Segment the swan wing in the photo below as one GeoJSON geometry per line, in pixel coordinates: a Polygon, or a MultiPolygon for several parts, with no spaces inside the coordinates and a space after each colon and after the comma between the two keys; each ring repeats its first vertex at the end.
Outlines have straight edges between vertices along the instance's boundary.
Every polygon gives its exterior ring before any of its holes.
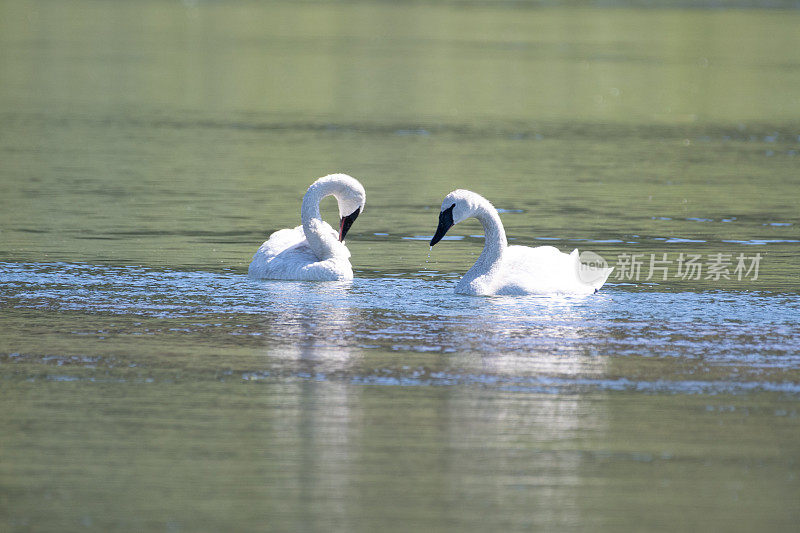
{"type": "MultiPolygon", "coordinates": [[[[274,279],[318,281],[352,279],[353,275],[351,266],[348,260],[349,252],[321,261],[316,255],[309,245],[302,226],[289,229],[282,229],[271,234],[268,240],[264,242],[254,255],[248,271],[249,276],[258,279],[274,279]]],[[[327,228],[321,228],[337,235],[329,225],[323,222],[327,228]]]]}
{"type": "Polygon", "coordinates": [[[612,269],[607,269],[598,276],[586,281],[579,276],[580,261],[577,249],[568,255],[551,246],[532,247],[518,246],[509,246],[504,255],[502,267],[498,274],[496,294],[590,294],[602,286],[612,269]]]}
{"type": "Polygon", "coordinates": [[[308,246],[302,225],[294,228],[283,229],[273,232],[265,242],[264,242],[256,253],[256,255],[262,254],[271,257],[275,256],[286,250],[299,245],[303,245],[308,246]]]}
{"type": "MultiPolygon", "coordinates": [[[[304,226],[300,225],[293,228],[288,228],[279,230],[272,233],[267,240],[261,246],[258,251],[269,256],[277,255],[287,250],[296,246],[309,246],[303,227],[304,226]]],[[[313,220],[311,224],[315,231],[321,234],[326,234],[338,240],[338,233],[327,222],[320,220],[313,220]]]]}

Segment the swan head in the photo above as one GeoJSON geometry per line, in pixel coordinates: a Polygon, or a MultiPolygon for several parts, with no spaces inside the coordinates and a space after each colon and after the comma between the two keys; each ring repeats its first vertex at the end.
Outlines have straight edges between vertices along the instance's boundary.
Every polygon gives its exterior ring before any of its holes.
{"type": "Polygon", "coordinates": [[[458,189],[448,194],[445,198],[442,203],[438,226],[434,235],[430,242],[431,247],[441,240],[452,226],[474,215],[481,203],[486,203],[488,202],[479,195],[470,191],[462,189],[458,189]]]}
{"type": "Polygon", "coordinates": [[[323,190],[325,195],[333,195],[337,201],[340,219],[340,224],[338,240],[343,241],[347,233],[356,219],[365,209],[366,195],[364,187],[357,179],[345,174],[331,174],[317,180],[311,187],[319,187],[323,190]]]}

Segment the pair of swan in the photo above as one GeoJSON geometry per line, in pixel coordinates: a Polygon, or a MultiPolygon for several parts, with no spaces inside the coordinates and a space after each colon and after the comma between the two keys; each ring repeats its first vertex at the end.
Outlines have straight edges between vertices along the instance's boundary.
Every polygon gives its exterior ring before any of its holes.
{"type": "MultiPolygon", "coordinates": [[[[431,247],[440,241],[452,226],[470,217],[476,217],[484,227],[486,245],[478,259],[456,286],[455,293],[471,295],[574,294],[590,294],[596,292],[605,282],[612,269],[608,268],[597,269],[592,276],[580,275],[582,266],[576,249],[568,255],[551,246],[532,247],[508,245],[505,231],[497,211],[488,200],[471,191],[460,189],[449,193],[443,201],[436,232],[430,242],[431,247]]],[[[249,267],[249,277],[261,279],[307,280],[317,281],[353,279],[353,273],[349,258],[351,253],[343,242],[348,230],[365,207],[366,195],[364,187],[354,178],[345,174],[333,174],[318,179],[308,189],[302,201],[301,214],[302,226],[276,231],[256,252],[249,267]],[[322,198],[333,195],[337,200],[340,217],[340,227],[338,232],[320,218],[319,204],[322,198]]]]}

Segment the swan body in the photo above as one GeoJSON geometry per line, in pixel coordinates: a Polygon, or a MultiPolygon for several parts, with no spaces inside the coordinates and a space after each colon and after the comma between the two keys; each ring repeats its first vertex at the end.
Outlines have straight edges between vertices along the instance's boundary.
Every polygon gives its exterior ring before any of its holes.
{"type": "Polygon", "coordinates": [[[581,263],[577,249],[568,255],[551,246],[532,247],[508,245],[505,231],[497,211],[488,200],[471,191],[460,189],[452,192],[445,197],[439,219],[439,226],[429,245],[434,246],[453,225],[470,217],[477,218],[483,226],[485,234],[485,244],[481,255],[456,286],[455,293],[470,295],[576,294],[591,294],[599,290],[614,268],[599,268],[588,270],[581,263]]]}
{"type": "Polygon", "coordinates": [[[307,280],[314,281],[348,280],[354,278],[350,259],[350,252],[344,242],[345,235],[356,218],[364,209],[366,196],[364,187],[354,178],[345,174],[331,174],[315,181],[308,189],[303,198],[301,209],[301,225],[290,229],[282,229],[275,232],[262,244],[254,255],[248,271],[250,277],[258,279],[307,280]],[[322,199],[332,195],[337,199],[340,216],[340,231],[336,231],[320,217],[319,204],[322,199]]]}

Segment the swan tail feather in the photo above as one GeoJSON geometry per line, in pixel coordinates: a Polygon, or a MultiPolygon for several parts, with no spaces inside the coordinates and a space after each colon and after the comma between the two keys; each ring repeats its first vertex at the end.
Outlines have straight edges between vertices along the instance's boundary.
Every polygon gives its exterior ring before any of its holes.
{"type": "Polygon", "coordinates": [[[614,269],[613,267],[608,267],[594,266],[587,264],[583,264],[580,259],[579,249],[575,249],[570,253],[570,257],[573,258],[576,270],[580,282],[591,287],[596,293],[603,286],[614,269]]]}
{"type": "Polygon", "coordinates": [[[614,267],[605,268],[601,269],[601,275],[592,285],[595,289],[595,291],[599,291],[602,286],[603,286],[614,269],[614,267]]]}

